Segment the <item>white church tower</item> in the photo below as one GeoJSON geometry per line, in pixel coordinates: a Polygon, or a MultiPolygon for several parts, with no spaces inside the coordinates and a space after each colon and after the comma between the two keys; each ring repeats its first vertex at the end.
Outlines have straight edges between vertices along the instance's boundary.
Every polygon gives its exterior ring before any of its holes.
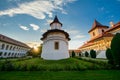
{"type": "Polygon", "coordinates": [[[54,21],[51,23],[50,24],[51,29],[46,32],[43,34],[41,39],[43,42],[42,52],[41,56],[43,59],[50,60],[56,60],[68,58],[71,56],[69,56],[68,45],[68,41],[70,40],[69,35],[68,33],[63,30],[62,29],[62,23],[60,22],[59,21],[57,17],[58,16],[55,16],[54,21]]]}

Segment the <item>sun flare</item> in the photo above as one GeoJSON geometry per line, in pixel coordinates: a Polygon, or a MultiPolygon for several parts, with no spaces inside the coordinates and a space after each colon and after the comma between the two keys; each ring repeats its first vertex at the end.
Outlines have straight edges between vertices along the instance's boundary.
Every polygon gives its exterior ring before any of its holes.
{"type": "Polygon", "coordinates": [[[32,48],[36,51],[38,51],[38,47],[36,46],[35,46],[32,48]]]}

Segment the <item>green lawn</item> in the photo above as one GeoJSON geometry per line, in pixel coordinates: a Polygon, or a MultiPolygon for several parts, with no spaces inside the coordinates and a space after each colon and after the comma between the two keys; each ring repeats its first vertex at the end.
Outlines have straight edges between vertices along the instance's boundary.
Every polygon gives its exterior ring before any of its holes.
{"type": "Polygon", "coordinates": [[[44,60],[40,58],[33,58],[31,59],[22,59],[18,60],[20,59],[16,60],[0,61],[0,71],[11,71],[9,70],[16,71],[74,71],[89,70],[93,70],[104,69],[108,68],[107,62],[89,61],[91,62],[83,60],[76,58],[72,58],[60,60],[44,60]]]}
{"type": "Polygon", "coordinates": [[[4,72],[6,71],[0,72],[0,80],[119,80],[120,76],[120,71],[118,70],[119,71],[115,70],[87,70],[85,71],[62,71],[56,72],[50,71],[52,72],[48,71],[34,71],[30,72],[26,71],[27,72],[23,71],[23,72],[20,71],[16,72],[18,71],[4,72]]]}

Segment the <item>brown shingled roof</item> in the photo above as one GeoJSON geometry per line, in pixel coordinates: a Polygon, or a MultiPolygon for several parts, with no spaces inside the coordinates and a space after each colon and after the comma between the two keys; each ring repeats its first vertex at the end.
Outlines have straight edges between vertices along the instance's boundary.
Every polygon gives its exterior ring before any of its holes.
{"type": "Polygon", "coordinates": [[[63,30],[55,29],[51,29],[53,30],[49,30],[42,35],[43,37],[40,39],[42,40],[46,38],[49,33],[56,32],[60,32],[64,34],[65,34],[66,38],[69,40],[70,40],[69,35],[68,33],[63,30]]]}
{"type": "Polygon", "coordinates": [[[31,48],[25,44],[21,42],[8,37],[1,34],[0,35],[0,41],[1,41],[15,45],[27,48],[31,48]]]}
{"type": "Polygon", "coordinates": [[[96,20],[95,20],[92,27],[88,32],[88,33],[95,29],[95,28],[100,27],[108,28],[108,26],[103,25],[96,20]]]}

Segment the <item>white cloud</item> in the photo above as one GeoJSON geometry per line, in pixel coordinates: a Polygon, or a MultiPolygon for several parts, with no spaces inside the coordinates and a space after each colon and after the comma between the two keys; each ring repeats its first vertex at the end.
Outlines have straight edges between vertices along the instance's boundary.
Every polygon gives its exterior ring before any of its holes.
{"type": "Polygon", "coordinates": [[[69,49],[77,49],[81,46],[83,45],[84,41],[85,40],[81,41],[83,40],[73,40],[69,41],[69,49]]]}
{"type": "Polygon", "coordinates": [[[48,25],[54,20],[50,19],[46,19],[46,21],[45,25],[48,25]]]}
{"type": "Polygon", "coordinates": [[[62,7],[68,3],[70,3],[75,1],[77,0],[34,0],[36,1],[27,2],[19,4],[18,7],[9,9],[2,11],[0,11],[0,16],[7,15],[9,15],[11,17],[17,14],[26,14],[34,17],[38,19],[43,19],[46,17],[46,13],[49,17],[52,17],[53,13],[52,12],[56,11],[54,10],[59,10],[63,13],[66,13],[64,9],[62,7]]]}
{"type": "Polygon", "coordinates": [[[30,25],[33,29],[34,30],[38,30],[39,28],[39,26],[35,24],[30,24],[30,25]]]}
{"type": "Polygon", "coordinates": [[[64,30],[70,34],[71,41],[70,39],[69,44],[69,49],[77,49],[78,48],[83,44],[84,40],[83,38],[86,37],[79,31],[81,30],[71,29],[66,29],[64,30]]]}
{"type": "Polygon", "coordinates": [[[8,2],[15,1],[16,2],[21,0],[8,0],[8,2]]]}
{"type": "Polygon", "coordinates": [[[36,47],[40,46],[41,42],[28,42],[26,43],[29,47],[33,48],[34,46],[38,46],[36,47]]]}
{"type": "Polygon", "coordinates": [[[29,28],[25,26],[20,25],[20,28],[27,31],[28,29],[29,31],[29,28]]]}
{"type": "Polygon", "coordinates": [[[76,35],[76,36],[72,38],[74,39],[80,39],[86,37],[83,35],[76,35]]]}
{"type": "Polygon", "coordinates": [[[43,33],[47,31],[47,29],[41,29],[41,30],[39,31],[43,33]]]}
{"type": "Polygon", "coordinates": [[[79,30],[69,30],[65,29],[65,31],[66,31],[70,34],[75,35],[73,34],[78,34],[79,32],[79,30]]]}

